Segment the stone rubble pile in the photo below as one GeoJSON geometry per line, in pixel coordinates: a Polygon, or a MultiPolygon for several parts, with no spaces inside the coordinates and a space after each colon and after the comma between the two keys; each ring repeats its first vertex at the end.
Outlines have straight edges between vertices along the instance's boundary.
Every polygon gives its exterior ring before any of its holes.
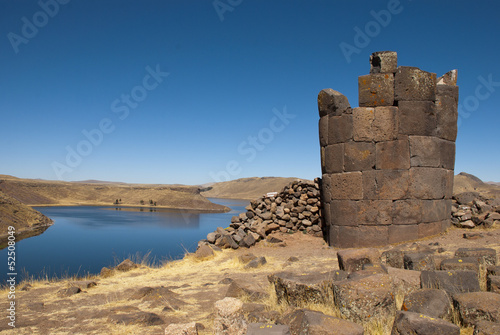
{"type": "Polygon", "coordinates": [[[453,197],[453,201],[451,209],[452,223],[459,228],[472,228],[479,227],[490,228],[496,224],[500,224],[500,201],[497,199],[485,199],[475,192],[465,192],[456,195],[453,197]]]}
{"type": "Polygon", "coordinates": [[[323,238],[321,218],[320,179],[313,181],[296,180],[287,186],[279,193],[269,193],[256,200],[252,201],[246,208],[246,212],[232,217],[230,226],[224,229],[220,227],[214,232],[208,234],[206,240],[200,241],[202,245],[208,243],[221,248],[229,248],[250,247],[260,240],[265,238],[274,231],[279,231],[283,233],[301,232],[323,238]]]}

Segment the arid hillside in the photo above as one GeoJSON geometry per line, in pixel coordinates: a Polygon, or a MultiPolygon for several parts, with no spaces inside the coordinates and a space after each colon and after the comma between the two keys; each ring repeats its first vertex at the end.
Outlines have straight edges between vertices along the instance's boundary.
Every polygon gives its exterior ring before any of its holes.
{"type": "Polygon", "coordinates": [[[37,211],[15,199],[6,195],[0,191],[0,249],[6,246],[8,234],[7,235],[9,225],[15,227],[17,242],[21,239],[35,235],[37,235],[45,230],[51,225],[53,224],[53,221],[37,211]]]}
{"type": "Polygon", "coordinates": [[[464,192],[477,192],[482,196],[486,198],[500,198],[500,185],[485,183],[482,180],[475,176],[464,172],[462,172],[455,176],[454,181],[454,188],[453,193],[458,194],[464,192]]]}
{"type": "Polygon", "coordinates": [[[226,207],[212,203],[200,194],[199,188],[195,186],[129,184],[119,183],[87,183],[23,179],[7,176],[0,176],[0,190],[6,194],[29,206],[46,205],[114,205],[118,199],[119,206],[148,206],[156,204],[158,208],[190,209],[203,211],[218,212],[227,211],[226,207]]]}
{"type": "Polygon", "coordinates": [[[291,182],[299,178],[268,177],[254,177],[252,178],[245,178],[224,182],[216,183],[208,186],[202,189],[202,195],[206,197],[242,199],[253,200],[269,192],[278,192],[291,182]]]}

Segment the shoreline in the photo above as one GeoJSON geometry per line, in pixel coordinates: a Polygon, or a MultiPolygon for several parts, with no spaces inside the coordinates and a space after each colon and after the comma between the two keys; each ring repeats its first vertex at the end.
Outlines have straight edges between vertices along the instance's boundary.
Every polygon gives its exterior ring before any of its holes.
{"type": "MultiPolygon", "coordinates": [[[[138,208],[155,209],[187,211],[192,211],[210,213],[225,213],[231,210],[226,206],[215,204],[213,205],[221,206],[225,207],[223,209],[219,209],[183,207],[161,206],[139,205],[131,205],[126,204],[114,205],[110,205],[106,203],[73,203],[69,204],[25,204],[31,208],[48,207],[82,207],[86,206],[93,207],[98,207],[121,208],[138,208]]],[[[241,200],[246,200],[245,198],[241,200]]]]}

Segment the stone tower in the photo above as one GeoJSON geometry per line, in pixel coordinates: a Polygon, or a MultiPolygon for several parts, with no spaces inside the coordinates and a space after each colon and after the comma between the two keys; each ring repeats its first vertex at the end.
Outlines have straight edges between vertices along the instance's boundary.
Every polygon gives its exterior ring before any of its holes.
{"type": "Polygon", "coordinates": [[[323,215],[329,244],[338,247],[366,247],[413,240],[443,232],[450,224],[451,200],[453,186],[457,121],[458,89],[456,85],[457,73],[454,69],[436,80],[436,73],[425,72],[415,67],[397,66],[397,52],[374,52],[370,58],[371,67],[370,74],[358,77],[359,107],[351,108],[347,98],[340,93],[331,89],[323,89],[318,96],[320,147],[321,145],[323,215]]]}

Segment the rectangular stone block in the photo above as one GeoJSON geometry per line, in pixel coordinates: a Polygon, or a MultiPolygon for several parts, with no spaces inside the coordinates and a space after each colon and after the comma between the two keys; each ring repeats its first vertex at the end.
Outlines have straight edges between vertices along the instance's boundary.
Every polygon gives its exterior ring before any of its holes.
{"type": "Polygon", "coordinates": [[[445,220],[449,218],[451,211],[447,211],[451,208],[446,204],[450,201],[449,200],[442,199],[438,200],[422,200],[422,222],[426,223],[431,222],[436,222],[445,220]]]}
{"type": "Polygon", "coordinates": [[[328,121],[328,144],[333,144],[346,142],[352,138],[353,125],[352,114],[344,114],[340,116],[329,116],[328,121]]]}
{"type": "Polygon", "coordinates": [[[373,141],[372,125],[375,117],[375,109],[367,107],[359,107],[353,109],[352,115],[353,119],[353,137],[354,141],[373,141]]]}
{"type": "Polygon", "coordinates": [[[397,69],[397,53],[392,51],[383,51],[379,52],[374,52],[370,57],[370,74],[379,73],[395,73],[397,69]]]}
{"type": "Polygon", "coordinates": [[[388,235],[388,243],[392,244],[393,243],[397,243],[414,240],[418,239],[418,224],[413,224],[411,225],[393,225],[389,226],[388,235]]]}
{"type": "Polygon", "coordinates": [[[453,195],[454,174],[454,171],[452,170],[445,170],[445,199],[451,199],[453,195]]]}
{"type": "Polygon", "coordinates": [[[411,157],[411,167],[440,167],[441,163],[441,149],[440,145],[441,140],[437,137],[425,136],[409,136],[410,151],[411,157]]]}
{"type": "Polygon", "coordinates": [[[331,225],[340,226],[357,226],[359,222],[358,212],[360,211],[358,201],[352,200],[332,200],[330,204],[330,211],[331,225]]]}
{"type": "Polygon", "coordinates": [[[358,227],[344,226],[330,226],[330,245],[337,248],[344,248],[355,247],[359,246],[359,234],[358,227]]]}
{"type": "Polygon", "coordinates": [[[403,139],[382,142],[376,143],[376,168],[382,170],[402,170],[410,168],[410,148],[409,141],[407,136],[403,136],[403,139]]]}
{"type": "Polygon", "coordinates": [[[334,144],[328,145],[325,149],[325,173],[339,173],[344,171],[344,147],[348,144],[341,143],[334,144]]]}
{"type": "Polygon", "coordinates": [[[446,194],[448,181],[447,170],[440,168],[416,167],[412,167],[409,171],[409,195],[411,198],[422,199],[444,199],[446,194]]]}
{"type": "Polygon", "coordinates": [[[345,144],[345,155],[343,163],[344,163],[344,171],[361,171],[370,170],[374,169],[375,165],[375,143],[369,142],[349,142],[345,144]]]}
{"type": "Polygon", "coordinates": [[[322,183],[321,187],[322,191],[321,194],[322,202],[325,203],[331,203],[332,199],[331,186],[331,181],[330,174],[322,174],[322,183]]]}
{"type": "Polygon", "coordinates": [[[453,141],[444,140],[440,140],[439,146],[440,160],[440,167],[451,170],[454,170],[455,160],[455,142],[453,141]]]}
{"type": "Polygon", "coordinates": [[[392,106],[394,103],[394,75],[391,73],[380,73],[376,74],[371,74],[358,77],[358,83],[359,105],[361,107],[392,106]]]}
{"type": "Polygon", "coordinates": [[[374,170],[372,171],[367,171],[363,172],[363,199],[372,200],[395,200],[407,198],[409,183],[409,170],[374,170]]]}
{"type": "Polygon", "coordinates": [[[385,106],[381,107],[375,107],[375,116],[373,121],[371,130],[374,142],[376,142],[393,140],[398,138],[398,114],[399,116],[398,108],[393,106],[385,106]]]}
{"type": "Polygon", "coordinates": [[[324,116],[320,118],[318,127],[319,129],[319,134],[320,146],[323,147],[327,146],[328,144],[328,116],[324,116]]]}
{"type": "Polygon", "coordinates": [[[347,98],[339,92],[329,88],[321,90],[317,99],[320,118],[327,115],[332,115],[339,116],[347,112],[348,109],[350,109],[350,105],[347,98]]]}
{"type": "Polygon", "coordinates": [[[354,215],[357,217],[359,224],[368,225],[388,225],[392,224],[393,213],[392,212],[393,209],[392,204],[393,204],[392,200],[361,200],[357,202],[357,213],[354,215]]]}
{"type": "Polygon", "coordinates": [[[358,229],[359,236],[358,237],[358,245],[356,246],[371,247],[385,246],[388,244],[389,226],[359,226],[358,229]]]}
{"type": "Polygon", "coordinates": [[[431,136],[435,135],[437,122],[436,117],[435,105],[434,102],[428,101],[400,101],[398,106],[399,108],[399,123],[398,127],[399,134],[410,135],[414,135],[431,136]]]}
{"type": "Polygon", "coordinates": [[[397,68],[394,79],[394,99],[397,101],[428,101],[435,102],[436,78],[436,74],[421,70],[416,67],[401,66],[397,68]]]}
{"type": "Polygon", "coordinates": [[[438,95],[437,94],[435,103],[436,109],[436,134],[438,137],[452,141],[456,141],[457,132],[458,110],[458,102],[454,97],[438,95]]]}
{"type": "Polygon", "coordinates": [[[418,224],[418,238],[422,238],[430,236],[437,235],[443,232],[443,222],[438,221],[440,222],[422,223],[418,224]]]}
{"type": "Polygon", "coordinates": [[[421,222],[422,218],[422,201],[417,199],[406,199],[404,200],[398,200],[393,202],[393,217],[392,221],[393,225],[413,225],[421,222]]]}
{"type": "Polygon", "coordinates": [[[330,176],[331,190],[331,194],[332,200],[355,200],[363,198],[363,180],[361,172],[343,172],[345,173],[331,174],[330,176]]]}

